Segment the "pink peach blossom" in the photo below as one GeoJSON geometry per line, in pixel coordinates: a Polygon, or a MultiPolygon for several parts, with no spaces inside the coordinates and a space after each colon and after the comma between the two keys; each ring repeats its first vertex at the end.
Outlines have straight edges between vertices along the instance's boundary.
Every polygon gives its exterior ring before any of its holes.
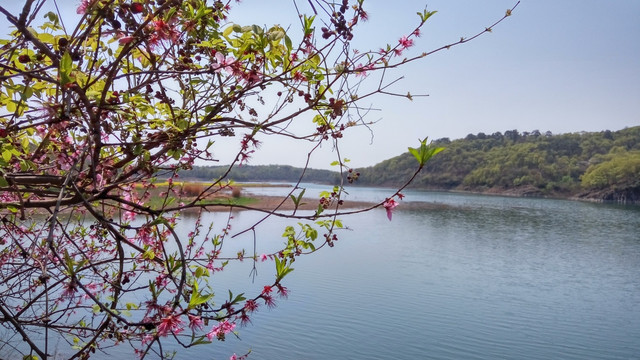
{"type": "Polygon", "coordinates": [[[399,41],[400,44],[403,49],[406,49],[412,46],[413,46],[413,40],[408,38],[407,36],[403,36],[399,41]]]}
{"type": "Polygon", "coordinates": [[[161,322],[157,327],[157,332],[158,336],[166,336],[170,333],[177,334],[184,330],[181,326],[182,322],[181,318],[178,316],[174,316],[170,315],[165,318],[163,318],[161,322]]]}
{"type": "Polygon", "coordinates": [[[388,218],[391,222],[392,218],[392,212],[399,204],[393,199],[388,199],[383,203],[383,207],[385,208],[387,215],[388,218]]]}

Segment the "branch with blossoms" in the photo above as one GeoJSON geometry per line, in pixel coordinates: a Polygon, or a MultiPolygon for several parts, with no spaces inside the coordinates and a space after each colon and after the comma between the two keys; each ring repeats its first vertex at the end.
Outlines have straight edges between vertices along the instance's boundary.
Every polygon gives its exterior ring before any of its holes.
{"type": "Polygon", "coordinates": [[[344,191],[359,175],[341,157],[340,144],[357,127],[368,126],[362,100],[375,95],[396,95],[388,89],[397,81],[386,81],[384,72],[456,44],[452,44],[412,58],[400,58],[411,49],[433,11],[422,11],[416,27],[396,43],[379,51],[353,52],[354,28],[368,17],[364,1],[309,0],[310,10],[299,10],[299,35],[282,27],[234,24],[232,1],[178,0],[81,0],[75,17],[61,11],[56,0],[25,1],[19,14],[13,14],[0,4],[0,15],[6,18],[13,31],[0,41],[0,326],[20,336],[22,343],[14,349],[27,359],[47,359],[62,351],[63,357],[84,359],[117,345],[128,344],[139,357],[164,358],[168,343],[186,348],[222,340],[247,323],[258,308],[275,306],[277,297],[287,298],[288,290],[283,283],[297,257],[335,244],[343,216],[384,207],[390,220],[402,191],[436,152],[423,141],[415,151],[419,164],[413,177],[386,200],[367,209],[345,210],[344,191]],[[308,145],[307,164],[321,146],[332,146],[343,180],[319,196],[317,211],[282,211],[285,200],[301,201],[300,186],[306,166],[293,190],[272,210],[214,201],[233,187],[225,179],[234,167],[247,163],[263,142],[276,141],[283,136],[308,145]],[[246,260],[273,262],[276,277],[254,295],[230,294],[228,300],[214,295],[214,285],[230,265],[246,260]],[[234,158],[225,174],[194,190],[179,181],[180,173],[197,165],[217,162],[222,153],[234,158]],[[295,223],[283,225],[283,245],[277,250],[259,256],[256,248],[265,222],[285,218],[295,223]],[[252,225],[237,230],[232,211],[239,209],[263,213],[252,225]],[[228,238],[252,233],[254,249],[233,249],[228,238]],[[206,221],[206,212],[229,211],[221,230],[206,221]],[[235,146],[218,146],[220,139],[235,140],[235,146]],[[368,80],[376,84],[367,91],[359,86],[368,80]],[[185,221],[186,214],[193,214],[194,220],[185,221]]]}

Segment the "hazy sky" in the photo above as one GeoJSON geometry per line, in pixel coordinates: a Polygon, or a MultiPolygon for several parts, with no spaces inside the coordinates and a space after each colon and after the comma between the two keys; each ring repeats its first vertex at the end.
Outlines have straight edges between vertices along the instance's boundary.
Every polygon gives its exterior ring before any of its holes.
{"type": "MultiPolygon", "coordinates": [[[[640,124],[640,0],[523,0],[509,18],[490,33],[470,43],[441,52],[393,72],[393,76],[405,78],[393,88],[399,92],[430,95],[412,100],[394,97],[377,97],[365,104],[382,110],[370,114],[368,120],[381,120],[373,126],[373,143],[369,131],[356,130],[344,138],[341,153],[352,160],[351,164],[356,167],[368,166],[405,152],[408,146],[416,146],[419,137],[460,139],[470,133],[489,133],[514,129],[521,131],[537,130],[558,133],[585,131],[617,130],[640,124]]],[[[416,12],[425,8],[438,11],[423,29],[423,36],[417,40],[412,53],[417,54],[474,34],[500,18],[517,1],[499,0],[484,1],[470,0],[391,1],[383,0],[366,0],[370,20],[355,33],[359,38],[358,47],[364,50],[396,43],[399,38],[411,31],[418,20],[416,12]]],[[[265,24],[298,25],[290,0],[257,1],[244,0],[232,10],[232,17],[242,14],[240,22],[265,24]]],[[[302,165],[306,157],[306,149],[285,141],[265,138],[261,149],[250,164],[283,164],[302,165]]],[[[312,168],[326,168],[333,159],[330,146],[326,146],[312,161],[312,168]]],[[[227,152],[221,147],[216,153],[224,163],[227,152]]],[[[66,7],[80,2],[73,0],[60,0],[66,7]]],[[[297,0],[302,5],[308,2],[297,0]]]]}

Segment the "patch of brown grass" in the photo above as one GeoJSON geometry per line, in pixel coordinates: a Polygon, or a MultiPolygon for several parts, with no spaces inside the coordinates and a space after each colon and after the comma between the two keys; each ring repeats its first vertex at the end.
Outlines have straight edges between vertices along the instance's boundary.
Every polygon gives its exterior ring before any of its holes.
{"type": "Polygon", "coordinates": [[[188,197],[194,197],[200,195],[205,189],[204,185],[199,183],[192,183],[191,182],[183,184],[181,191],[182,194],[188,197]]]}

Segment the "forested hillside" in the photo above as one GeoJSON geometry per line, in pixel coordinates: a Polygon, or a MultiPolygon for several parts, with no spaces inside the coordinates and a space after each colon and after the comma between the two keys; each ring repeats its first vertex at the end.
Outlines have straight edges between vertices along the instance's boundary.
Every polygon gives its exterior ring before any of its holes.
{"type": "MultiPolygon", "coordinates": [[[[608,131],[593,133],[574,133],[558,135],[536,131],[519,133],[516,129],[503,133],[498,132],[488,135],[483,133],[469,134],[466,138],[452,141],[446,138],[435,140],[432,145],[445,147],[444,151],[435,156],[426,166],[413,185],[417,187],[436,189],[477,191],[539,196],[547,195],[564,196],[578,196],[620,201],[640,201],[640,126],[614,132],[608,131]]],[[[409,152],[360,171],[361,175],[358,183],[366,185],[396,185],[411,175],[417,165],[415,158],[409,152]]]]}
{"type": "MultiPolygon", "coordinates": [[[[435,140],[432,145],[446,148],[430,160],[414,182],[411,187],[442,190],[458,190],[532,196],[544,196],[577,197],[628,202],[640,202],[640,126],[617,131],[587,132],[555,135],[538,131],[522,132],[512,130],[490,134],[469,134],[466,138],[451,141],[447,138],[435,140]]],[[[361,174],[354,184],[376,186],[397,186],[405,182],[416,170],[417,164],[415,157],[408,152],[384,161],[372,167],[357,170],[361,174]]],[[[271,165],[237,167],[226,178],[236,181],[297,181],[303,170],[290,166],[271,165]]],[[[339,179],[339,173],[325,170],[307,169],[303,181],[335,184],[339,179]]],[[[217,167],[196,167],[185,176],[206,181],[222,176],[228,168],[224,166],[217,167]]]]}

